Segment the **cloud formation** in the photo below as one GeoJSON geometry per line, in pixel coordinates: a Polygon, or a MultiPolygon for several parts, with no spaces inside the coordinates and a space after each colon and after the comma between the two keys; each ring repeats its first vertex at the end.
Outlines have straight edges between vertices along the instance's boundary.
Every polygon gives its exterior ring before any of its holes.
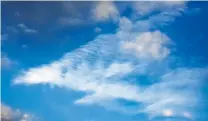
{"type": "Polygon", "coordinates": [[[163,46],[168,43],[169,39],[167,36],[168,35],[163,34],[159,31],[156,31],[152,32],[147,32],[143,33],[137,37],[135,41],[126,42],[122,43],[121,47],[127,51],[129,51],[134,54],[138,57],[145,58],[152,57],[156,59],[158,59],[165,58],[170,52],[170,51],[167,47],[163,46]]]}
{"type": "Polygon", "coordinates": [[[136,12],[141,15],[145,15],[150,14],[153,12],[158,10],[158,11],[162,12],[167,11],[171,11],[178,8],[183,8],[185,7],[186,1],[137,1],[139,2],[134,2],[133,7],[136,12]]]}
{"type": "Polygon", "coordinates": [[[158,3],[165,8],[161,9],[150,4],[149,8],[139,8],[143,14],[148,14],[157,9],[158,10],[163,11],[161,13],[143,20],[132,21],[125,17],[119,17],[118,11],[113,2],[99,2],[93,11],[93,15],[97,21],[102,21],[111,19],[113,20],[117,19],[119,23],[119,27],[115,34],[106,34],[97,36],[94,40],[72,51],[67,53],[61,58],[51,63],[42,65],[22,71],[21,73],[14,78],[13,83],[30,85],[37,84],[48,84],[66,88],[76,91],[80,91],[86,94],[73,102],[76,104],[83,105],[98,105],[109,109],[126,112],[136,113],[145,113],[151,117],[160,116],[169,117],[176,116],[188,118],[193,117],[193,109],[197,107],[200,98],[196,91],[203,80],[207,73],[207,69],[201,68],[185,68],[183,67],[172,69],[165,65],[168,71],[164,71],[159,75],[152,75],[156,77],[152,79],[152,78],[144,82],[142,78],[136,78],[135,75],[138,77],[144,75],[149,76],[152,71],[158,71],[161,69],[148,66],[152,64],[157,65],[158,61],[165,61],[171,53],[171,49],[169,46],[172,42],[168,35],[157,29],[157,25],[168,22],[173,18],[179,15],[178,12],[173,12],[171,6],[180,6],[184,4],[183,2],[174,3],[158,3]],[[122,100],[133,102],[141,106],[133,108],[129,108],[121,104],[122,100]],[[137,80],[133,84],[132,80],[137,80]],[[164,12],[165,11],[167,7],[168,11],[164,12]]]}
{"type": "Polygon", "coordinates": [[[4,121],[12,121],[16,120],[21,121],[33,121],[34,116],[30,114],[22,112],[18,109],[13,109],[7,105],[1,103],[0,106],[1,104],[1,120],[4,121]]]}
{"type": "MultiPolygon", "coordinates": [[[[94,104],[108,108],[107,105],[113,102],[119,104],[119,99],[136,102],[143,106],[137,109],[130,110],[130,112],[138,113],[142,112],[154,117],[160,115],[164,116],[173,114],[176,116],[180,116],[185,110],[190,110],[196,106],[198,98],[194,91],[197,87],[194,86],[201,82],[201,77],[205,77],[205,70],[201,69],[178,69],[166,72],[158,77],[158,82],[152,82],[148,85],[142,85],[138,83],[134,84],[130,83],[132,78],[128,78],[128,77],[135,74],[139,75],[142,74],[148,74],[145,70],[149,67],[143,65],[152,63],[147,61],[145,64],[136,56],[129,57],[122,51],[121,43],[125,42],[125,37],[117,36],[120,31],[127,31],[129,27],[122,27],[125,28],[120,30],[114,35],[100,35],[93,41],[75,50],[64,55],[61,59],[49,64],[44,65],[24,71],[13,80],[14,84],[25,84],[29,85],[36,84],[50,84],[71,89],[75,91],[81,91],[86,93],[85,97],[75,100],[75,104],[94,104]],[[165,111],[167,109],[172,110],[172,113],[165,111]],[[191,103],[192,106],[188,105],[187,102],[191,103]]],[[[158,61],[153,58],[158,57],[165,58],[168,54],[161,55],[160,48],[168,48],[163,44],[167,39],[169,37],[164,36],[165,40],[161,39],[162,33],[157,31],[152,33],[148,32],[137,32],[132,35],[140,35],[139,37],[135,36],[131,38],[137,37],[139,41],[146,44],[139,44],[142,46],[148,46],[149,48],[139,52],[143,55],[150,57],[146,60],[154,61],[158,61]],[[151,44],[156,44],[159,49],[155,48],[156,54],[151,53],[151,44]]],[[[123,108],[124,112],[128,112],[124,105],[115,108],[123,108]]],[[[134,40],[128,40],[131,42],[136,42],[134,40]]],[[[114,110],[115,107],[109,107],[114,110]]],[[[136,80],[139,82],[143,80],[136,80]]]]}

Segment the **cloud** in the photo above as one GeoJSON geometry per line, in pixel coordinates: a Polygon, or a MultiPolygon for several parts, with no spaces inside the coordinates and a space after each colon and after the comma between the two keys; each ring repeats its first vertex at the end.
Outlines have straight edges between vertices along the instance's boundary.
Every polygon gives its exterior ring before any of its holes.
{"type": "Polygon", "coordinates": [[[121,45],[120,43],[121,49],[121,51],[125,53],[135,55],[139,58],[142,59],[146,59],[151,60],[151,59],[155,60],[159,60],[163,59],[169,55],[171,51],[170,52],[169,46],[172,45],[172,41],[170,39],[166,34],[161,32],[161,31],[152,29],[152,22],[151,22],[148,20],[139,20],[134,23],[131,22],[128,18],[124,17],[121,17],[119,21],[119,28],[117,33],[116,34],[119,39],[121,39],[121,45]]]}
{"type": "Polygon", "coordinates": [[[21,28],[24,32],[29,33],[37,33],[37,31],[33,29],[29,28],[24,24],[21,23],[21,24],[16,25],[21,28]]]}
{"type": "Polygon", "coordinates": [[[34,115],[29,114],[21,111],[18,109],[13,109],[7,105],[1,103],[1,120],[10,121],[16,120],[21,121],[33,121],[33,118],[35,118],[34,115]]]}
{"type": "Polygon", "coordinates": [[[174,10],[175,8],[182,7],[183,9],[184,5],[185,7],[186,1],[139,1],[137,2],[133,2],[133,7],[136,12],[141,15],[145,15],[150,14],[155,11],[161,11],[159,12],[174,10]]]}
{"type": "Polygon", "coordinates": [[[93,30],[97,33],[99,33],[103,30],[101,28],[97,27],[93,30]]]}
{"type": "Polygon", "coordinates": [[[187,68],[181,68],[174,70],[170,71],[162,76],[161,79],[162,81],[159,83],[155,83],[155,84],[148,87],[145,92],[144,95],[149,95],[145,97],[147,99],[146,103],[152,100],[156,101],[154,103],[147,106],[144,110],[145,111],[150,112],[148,113],[154,116],[155,115],[160,115],[161,110],[164,114],[164,111],[168,109],[171,110],[174,114],[174,116],[179,116],[183,115],[184,111],[189,110],[189,115],[197,106],[198,108],[199,104],[200,97],[196,90],[198,90],[201,84],[202,86],[203,82],[201,81],[205,79],[208,72],[208,68],[191,68],[193,69],[187,68]]]}
{"type": "Polygon", "coordinates": [[[169,39],[167,36],[168,35],[163,34],[159,31],[155,31],[153,32],[146,32],[139,35],[137,36],[135,41],[125,42],[121,45],[124,50],[129,51],[137,56],[137,57],[144,58],[152,57],[156,59],[161,59],[167,56],[170,52],[170,51],[166,46],[165,48],[165,44],[167,44],[169,39]]]}
{"type": "MultiPolygon", "coordinates": [[[[62,2],[62,6],[63,12],[59,18],[58,19],[58,24],[65,25],[83,25],[94,24],[94,22],[101,22],[111,20],[115,22],[119,21],[120,13],[124,12],[124,9],[126,9],[130,6],[133,10],[132,14],[135,19],[136,20],[140,19],[143,16],[148,16],[146,20],[141,23],[140,26],[146,26],[148,22],[150,27],[155,26],[155,22],[163,21],[165,23],[164,24],[173,20],[177,13],[179,15],[184,10],[186,2],[172,1],[155,2],[151,1],[128,2],[124,2],[121,4],[117,4],[116,2],[108,1],[103,1],[99,2],[62,2]],[[154,11],[159,11],[157,14],[153,13],[153,16],[149,13],[152,13],[154,11]],[[150,15],[153,17],[149,18],[148,18],[150,15]],[[85,14],[82,14],[84,10],[85,14]],[[172,15],[175,14],[174,16],[172,15]]],[[[159,25],[164,25],[160,23],[159,25]]],[[[139,27],[134,27],[137,28],[141,28],[139,27]]]]}
{"type": "MultiPolygon", "coordinates": [[[[101,63],[96,63],[94,66],[86,63],[79,63],[79,58],[75,58],[69,56],[65,58],[53,63],[48,65],[44,65],[40,67],[30,69],[16,77],[13,81],[16,84],[25,84],[29,85],[34,84],[50,84],[75,90],[76,91],[81,91],[86,93],[87,95],[75,101],[75,104],[95,104],[100,105],[106,107],[106,102],[113,101],[119,99],[123,99],[129,101],[134,101],[142,105],[143,108],[139,108],[133,112],[144,112],[152,116],[164,115],[165,116],[170,116],[172,112],[164,111],[167,109],[171,110],[174,112],[178,112],[178,114],[173,113],[180,116],[183,111],[188,109],[192,109],[197,105],[197,101],[198,97],[195,91],[196,87],[195,87],[206,74],[205,74],[203,69],[182,69],[174,70],[165,74],[165,75],[161,77],[159,82],[153,83],[149,85],[132,84],[128,81],[130,80],[122,81],[126,76],[134,72],[135,68],[131,63],[113,63],[106,67],[101,63]],[[191,102],[191,106],[189,105],[191,102]]],[[[81,54],[73,53],[78,56],[81,54]]]]}
{"type": "MultiPolygon", "coordinates": [[[[195,91],[194,91],[201,82],[201,78],[206,75],[203,69],[183,69],[183,68],[165,72],[158,77],[158,81],[154,82],[150,79],[149,85],[140,84],[141,80],[134,78],[129,78],[133,75],[148,74],[144,71],[149,67],[143,65],[142,61],[136,57],[132,56],[131,58],[121,51],[120,50],[120,42],[125,38],[117,38],[117,34],[99,35],[95,40],[73,51],[66,54],[60,59],[49,64],[39,66],[22,72],[14,78],[13,83],[16,84],[24,84],[28,85],[39,84],[48,84],[83,92],[87,94],[79,99],[75,100],[75,104],[80,104],[97,105],[112,109],[121,108],[124,112],[141,113],[145,113],[151,116],[164,116],[164,110],[169,109],[175,112],[179,112],[173,116],[181,116],[181,113],[185,110],[190,110],[197,106],[198,97],[195,91]],[[124,106],[126,105],[120,105],[116,107],[110,107],[107,105],[113,103],[117,104],[119,99],[135,102],[143,106],[137,109],[129,109],[124,106]],[[138,83],[131,83],[131,79],[136,79],[138,83]]],[[[134,36],[145,41],[151,41],[147,44],[155,44],[159,46],[164,43],[164,40],[160,38],[163,34],[158,31],[151,33],[135,33],[140,36],[134,36]]],[[[159,52],[154,55],[148,50],[140,51],[150,57],[148,61],[161,56],[159,52]]],[[[147,60],[145,64],[150,64],[147,60]]],[[[164,57],[165,53],[161,55],[164,57]]]]}
{"type": "Polygon", "coordinates": [[[99,21],[114,20],[114,21],[117,20],[118,16],[119,16],[119,12],[113,2],[109,1],[101,1],[103,2],[98,2],[95,6],[95,7],[92,11],[92,13],[94,20],[99,21]]]}
{"type": "MultiPolygon", "coordinates": [[[[119,26],[115,34],[102,34],[98,36],[92,41],[72,51],[67,53],[61,58],[50,63],[24,70],[17,75],[13,80],[13,84],[24,84],[28,85],[41,84],[48,84],[70,89],[71,90],[84,92],[86,94],[75,100],[74,103],[78,105],[96,105],[104,107],[104,108],[118,111],[136,113],[144,113],[151,117],[160,116],[181,116],[185,117],[184,112],[188,110],[189,115],[193,113],[193,109],[197,107],[200,98],[197,93],[198,87],[207,73],[207,69],[201,68],[182,68],[171,69],[163,63],[167,58],[171,52],[171,48],[169,46],[171,43],[171,39],[164,33],[158,30],[157,29],[156,25],[165,22],[160,18],[155,19],[155,14],[154,17],[143,20],[132,21],[124,17],[118,18],[119,26]],[[153,74],[154,78],[151,78],[144,81],[144,78],[138,78],[141,76],[149,76],[152,71],[161,71],[157,60],[159,60],[167,69],[158,75],[153,74]],[[121,103],[122,101],[134,102],[138,105],[133,108],[129,107],[121,103]]],[[[101,21],[107,20],[118,15],[117,9],[115,7],[112,2],[99,2],[93,11],[95,19],[101,21]],[[102,10],[109,7],[106,11],[102,10]]],[[[175,17],[175,13],[168,12],[168,16],[175,17]]],[[[161,13],[159,16],[167,15],[161,13]]]]}
{"type": "Polygon", "coordinates": [[[188,10],[186,6],[187,1],[141,1],[137,2],[133,2],[133,4],[132,6],[135,11],[132,15],[135,20],[140,20],[135,23],[135,28],[139,28],[137,29],[143,28],[147,28],[144,30],[148,29],[155,28],[169,24],[169,23],[174,21],[176,17],[178,17],[182,15],[182,13],[187,13],[188,10]]]}
{"type": "Polygon", "coordinates": [[[12,118],[15,118],[20,115],[20,111],[18,110],[14,110],[14,111],[9,107],[5,105],[1,104],[1,119],[10,120],[12,120],[12,118]]]}

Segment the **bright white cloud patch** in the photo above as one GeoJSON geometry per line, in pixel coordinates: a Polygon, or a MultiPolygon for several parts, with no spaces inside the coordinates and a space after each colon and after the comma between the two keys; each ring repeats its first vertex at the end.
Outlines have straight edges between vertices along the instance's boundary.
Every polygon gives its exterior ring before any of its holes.
{"type": "Polygon", "coordinates": [[[156,59],[160,59],[166,57],[170,52],[170,50],[166,47],[164,46],[168,43],[169,39],[164,33],[163,35],[160,31],[156,31],[154,32],[147,32],[140,34],[135,38],[136,40],[122,43],[122,48],[123,48],[127,51],[129,51],[139,57],[144,58],[152,57],[156,59]]]}
{"type": "Polygon", "coordinates": [[[92,11],[94,20],[99,21],[103,21],[111,19],[112,20],[116,20],[118,16],[119,13],[116,7],[113,2],[109,1],[101,1],[103,2],[98,2],[95,7],[92,11]]]}

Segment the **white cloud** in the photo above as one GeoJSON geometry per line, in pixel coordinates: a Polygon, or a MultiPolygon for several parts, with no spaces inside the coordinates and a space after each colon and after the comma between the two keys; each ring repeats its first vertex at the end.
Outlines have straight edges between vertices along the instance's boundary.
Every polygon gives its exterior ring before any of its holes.
{"type": "Polygon", "coordinates": [[[147,58],[151,57],[157,59],[161,59],[167,56],[170,52],[170,51],[165,45],[168,43],[169,39],[167,36],[159,31],[154,31],[156,32],[147,32],[139,34],[137,38],[136,36],[136,40],[132,41],[129,41],[122,43],[121,47],[127,51],[129,51],[134,54],[138,57],[143,58],[147,58]]]}
{"type": "Polygon", "coordinates": [[[101,28],[97,27],[93,30],[97,33],[99,33],[103,30],[101,28]]]}
{"type": "Polygon", "coordinates": [[[123,17],[119,19],[119,28],[116,34],[116,36],[120,39],[121,51],[128,54],[135,55],[139,58],[142,59],[155,60],[159,60],[163,59],[168,56],[171,52],[170,48],[169,47],[170,45],[174,45],[173,43],[166,34],[156,29],[158,25],[164,22],[166,20],[161,20],[161,21],[151,18],[150,18],[146,20],[140,20],[133,22],[128,19],[129,18],[123,17]]]}
{"type": "Polygon", "coordinates": [[[37,33],[37,31],[33,29],[27,27],[25,24],[21,23],[21,24],[16,25],[21,28],[24,32],[29,33],[37,33]]]}
{"type": "Polygon", "coordinates": [[[140,19],[142,18],[143,19],[138,21],[137,21],[134,28],[138,30],[143,30],[147,30],[151,28],[155,28],[159,26],[163,26],[168,24],[169,23],[174,21],[176,17],[178,17],[182,15],[182,13],[185,13],[187,8],[186,5],[187,2],[185,1],[139,1],[137,2],[133,2],[133,7],[137,14],[133,13],[133,18],[137,20],[140,19]],[[146,19],[144,19],[141,17],[145,16],[146,19]]]}
{"type": "Polygon", "coordinates": [[[33,121],[34,117],[35,119],[34,115],[33,115],[26,113],[23,112],[18,109],[14,109],[10,107],[7,105],[1,103],[0,106],[1,104],[1,120],[6,120],[10,121],[14,120],[25,121],[33,121]]]}
{"type": "MultiPolygon", "coordinates": [[[[76,104],[97,104],[105,107],[102,102],[107,102],[113,100],[119,99],[123,99],[129,101],[134,101],[142,104],[144,108],[141,108],[134,112],[144,112],[152,116],[162,115],[166,116],[170,116],[175,112],[181,112],[190,108],[194,108],[197,104],[197,96],[194,91],[197,82],[200,82],[200,76],[203,77],[204,73],[203,69],[184,69],[174,70],[162,76],[159,82],[144,86],[142,85],[127,83],[129,81],[122,81],[123,77],[132,73],[135,69],[131,63],[113,63],[106,67],[101,63],[96,62],[96,65],[91,65],[84,62],[79,63],[79,58],[74,59],[74,56],[67,56],[60,60],[48,65],[44,65],[40,67],[30,69],[23,73],[13,80],[15,84],[38,84],[42,83],[55,85],[72,89],[76,91],[83,91],[87,95],[75,101],[76,104]],[[165,111],[168,109],[173,111],[165,111]],[[193,104],[190,106],[189,104],[193,104]]],[[[76,51],[74,55],[80,55],[76,51]]],[[[179,114],[173,114],[176,115],[181,115],[179,114]]]]}
{"type": "Polygon", "coordinates": [[[98,2],[95,7],[92,11],[93,16],[94,20],[99,21],[103,21],[111,19],[112,20],[117,20],[117,19],[119,15],[119,13],[116,7],[113,2],[109,1],[101,1],[103,2],[98,2]]]}
{"type": "Polygon", "coordinates": [[[132,21],[125,17],[120,18],[119,21],[119,28],[116,34],[116,36],[120,39],[121,47],[121,51],[125,53],[129,53],[136,56],[141,59],[146,59],[151,60],[149,59],[155,60],[159,60],[163,59],[169,55],[171,53],[170,46],[173,46],[174,44],[168,36],[164,33],[158,30],[157,31],[157,27],[166,24],[172,20],[177,14],[175,11],[175,13],[169,12],[165,12],[160,14],[152,16],[147,19],[142,20],[132,21]]]}
{"type": "Polygon", "coordinates": [[[160,113],[167,109],[172,110],[173,113],[174,111],[174,116],[181,116],[185,110],[193,111],[199,104],[198,100],[199,102],[200,98],[199,95],[196,90],[197,90],[202,83],[202,81],[206,76],[208,72],[208,69],[199,68],[191,69],[182,68],[170,71],[163,76],[161,78],[162,82],[156,83],[152,85],[147,88],[144,94],[146,102],[152,103],[150,101],[154,100],[153,104],[148,104],[148,106],[143,110],[154,116],[155,115],[160,115],[160,113]]]}

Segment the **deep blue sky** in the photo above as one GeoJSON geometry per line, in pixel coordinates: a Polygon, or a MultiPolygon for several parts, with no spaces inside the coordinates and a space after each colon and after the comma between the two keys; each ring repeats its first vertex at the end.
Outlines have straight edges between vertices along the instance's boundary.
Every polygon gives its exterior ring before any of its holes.
{"type": "Polygon", "coordinates": [[[208,15],[208,2],[93,2],[2,2],[1,7],[1,81],[1,99],[2,103],[12,108],[12,110],[19,109],[21,112],[20,117],[23,118],[25,113],[29,113],[30,120],[51,121],[160,121],[190,121],[208,121],[207,95],[208,91],[207,87],[208,41],[208,15]],[[56,67],[52,65],[57,63],[56,67]]]}

